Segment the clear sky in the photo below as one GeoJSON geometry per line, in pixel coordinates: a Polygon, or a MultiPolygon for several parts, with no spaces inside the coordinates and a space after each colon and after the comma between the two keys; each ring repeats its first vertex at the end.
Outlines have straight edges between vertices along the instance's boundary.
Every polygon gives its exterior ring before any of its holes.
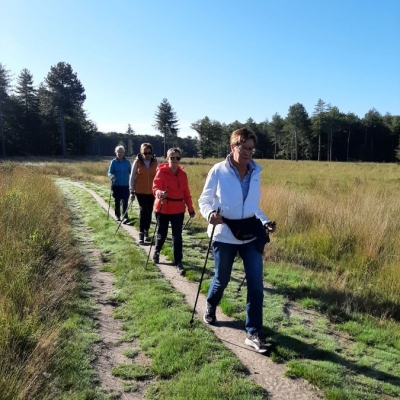
{"type": "Polygon", "coordinates": [[[100,131],[126,132],[129,122],[137,134],[155,134],[154,115],[163,98],[167,98],[180,120],[180,136],[196,135],[189,125],[206,116],[224,123],[245,122],[249,117],[260,123],[278,113],[285,118],[290,106],[300,102],[311,116],[319,98],[345,113],[352,112],[362,118],[372,107],[384,114],[400,115],[400,0],[114,0],[0,0],[0,61],[16,78],[24,67],[31,71],[36,86],[43,81],[51,67],[62,61],[69,63],[83,85],[87,96],[84,106],[89,118],[96,123],[100,131]]]}

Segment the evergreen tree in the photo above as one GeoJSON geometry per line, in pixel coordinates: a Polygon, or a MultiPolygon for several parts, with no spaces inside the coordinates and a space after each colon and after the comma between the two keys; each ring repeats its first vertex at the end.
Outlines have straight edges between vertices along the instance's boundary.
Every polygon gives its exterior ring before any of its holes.
{"type": "Polygon", "coordinates": [[[339,110],[337,106],[333,107],[329,104],[327,105],[326,120],[328,134],[327,147],[327,160],[332,162],[333,158],[333,149],[334,139],[340,139],[339,135],[342,131],[342,126],[343,116],[339,110]]]}
{"type": "Polygon", "coordinates": [[[317,153],[318,155],[317,157],[318,161],[321,161],[321,154],[322,138],[323,126],[325,119],[325,115],[327,106],[326,106],[325,102],[321,99],[320,98],[315,106],[312,120],[312,124],[313,130],[316,134],[318,138],[318,149],[317,153]]]}
{"type": "Polygon", "coordinates": [[[388,161],[396,161],[394,160],[400,161],[400,116],[394,116],[388,113],[383,117],[384,124],[390,129],[390,142],[388,150],[389,152],[389,156],[388,161]]]}
{"type": "Polygon", "coordinates": [[[66,115],[71,114],[74,108],[81,108],[86,98],[83,87],[76,74],[74,73],[70,64],[63,62],[59,62],[56,66],[52,66],[50,71],[45,80],[47,92],[48,91],[52,106],[56,111],[59,121],[61,136],[61,145],[63,158],[64,156],[65,158],[67,150],[65,127],[65,119],[66,115]]]}
{"type": "Polygon", "coordinates": [[[5,140],[5,134],[4,119],[6,106],[9,99],[10,81],[10,71],[6,69],[4,65],[0,62],[0,132],[2,147],[2,154],[4,159],[6,157],[5,140]]]}
{"type": "Polygon", "coordinates": [[[133,143],[133,136],[135,133],[136,132],[132,129],[131,124],[128,124],[128,127],[126,133],[128,136],[128,145],[127,152],[126,156],[133,156],[134,152],[133,143]]]}
{"type": "Polygon", "coordinates": [[[343,118],[343,130],[346,137],[346,156],[345,160],[348,161],[359,158],[359,156],[356,152],[356,150],[359,146],[358,145],[358,140],[360,129],[361,122],[359,118],[353,113],[347,113],[343,118]]]}
{"type": "Polygon", "coordinates": [[[38,145],[41,128],[41,123],[39,115],[39,110],[37,90],[34,86],[33,81],[33,76],[28,69],[23,69],[17,79],[17,84],[15,89],[16,97],[21,112],[20,119],[20,135],[21,139],[20,148],[26,148],[25,152],[36,154],[39,150],[38,145]]]}
{"type": "Polygon", "coordinates": [[[283,118],[278,114],[280,113],[275,113],[272,118],[272,120],[269,125],[272,136],[272,142],[274,145],[274,149],[273,158],[275,159],[280,155],[282,143],[282,140],[284,132],[284,122],[283,118]]]}
{"type": "Polygon", "coordinates": [[[179,120],[176,115],[176,113],[166,98],[164,98],[158,107],[155,113],[155,124],[152,126],[161,133],[164,137],[164,156],[166,156],[167,144],[168,142],[172,148],[172,146],[176,146],[178,133],[179,130],[178,125],[179,120]]]}
{"type": "Polygon", "coordinates": [[[290,159],[298,161],[300,151],[303,159],[310,159],[312,155],[312,148],[309,133],[309,119],[308,114],[304,106],[300,103],[297,103],[289,107],[289,111],[286,119],[287,131],[290,136],[290,159]]]}

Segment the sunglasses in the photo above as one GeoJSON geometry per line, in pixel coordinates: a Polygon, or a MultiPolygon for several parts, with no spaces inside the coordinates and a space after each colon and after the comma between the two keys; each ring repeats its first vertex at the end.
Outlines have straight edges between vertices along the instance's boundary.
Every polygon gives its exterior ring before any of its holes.
{"type": "Polygon", "coordinates": [[[153,153],[149,152],[144,152],[141,154],[146,155],[150,155],[153,153]]]}
{"type": "Polygon", "coordinates": [[[181,159],[181,157],[180,156],[174,157],[176,156],[172,156],[168,158],[170,158],[170,160],[174,161],[175,160],[180,161],[181,159]]]}

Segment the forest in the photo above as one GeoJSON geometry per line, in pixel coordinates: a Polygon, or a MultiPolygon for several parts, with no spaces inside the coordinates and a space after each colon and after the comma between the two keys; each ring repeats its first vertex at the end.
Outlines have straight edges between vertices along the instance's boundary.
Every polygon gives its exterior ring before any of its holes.
{"type": "Polygon", "coordinates": [[[224,157],[229,150],[229,136],[233,130],[245,126],[254,131],[258,139],[256,158],[289,160],[395,162],[400,160],[400,115],[382,114],[373,107],[361,118],[352,112],[344,113],[337,107],[318,98],[311,115],[300,102],[290,105],[286,116],[275,113],[271,120],[256,122],[250,117],[245,121],[222,122],[205,117],[191,123],[194,136],[179,137],[179,116],[165,97],[155,108],[154,121],[155,135],[141,135],[136,133],[134,123],[127,123],[127,132],[100,132],[93,121],[88,118],[88,112],[83,108],[86,99],[85,88],[69,63],[61,62],[52,67],[43,81],[35,87],[33,74],[25,67],[13,81],[11,72],[0,61],[0,154],[3,158],[18,156],[87,157],[112,156],[116,145],[123,144],[129,157],[138,152],[140,144],[146,141],[153,144],[156,155],[163,156],[168,148],[174,146],[181,147],[183,157],[224,157]]]}

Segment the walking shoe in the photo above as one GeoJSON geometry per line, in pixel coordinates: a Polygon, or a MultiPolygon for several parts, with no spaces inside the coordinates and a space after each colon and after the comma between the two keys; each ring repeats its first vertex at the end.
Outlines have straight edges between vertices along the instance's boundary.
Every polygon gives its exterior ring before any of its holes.
{"type": "Polygon", "coordinates": [[[207,324],[214,325],[216,321],[216,308],[207,302],[206,312],[205,313],[203,319],[207,324]]]}
{"type": "Polygon", "coordinates": [[[115,220],[117,221],[121,221],[121,220],[120,216],[115,216],[115,220]]]}
{"type": "Polygon", "coordinates": [[[143,245],[144,243],[144,234],[145,233],[141,232],[139,234],[139,244],[143,245]]]}
{"type": "Polygon", "coordinates": [[[155,263],[159,263],[159,252],[155,251],[153,257],[154,264],[155,263]]]}
{"type": "Polygon", "coordinates": [[[177,263],[176,267],[177,271],[180,275],[184,275],[185,271],[181,262],[177,263]]]}
{"type": "Polygon", "coordinates": [[[128,219],[127,217],[123,219],[123,224],[128,224],[129,222],[129,217],[128,219]]]}
{"type": "Polygon", "coordinates": [[[148,235],[148,231],[144,231],[144,241],[147,242],[151,242],[151,240],[148,235]]]}
{"type": "Polygon", "coordinates": [[[253,335],[248,334],[245,340],[245,344],[249,346],[252,346],[256,351],[260,353],[264,353],[271,349],[272,345],[270,343],[266,342],[264,338],[258,333],[251,334],[253,335]]]}

